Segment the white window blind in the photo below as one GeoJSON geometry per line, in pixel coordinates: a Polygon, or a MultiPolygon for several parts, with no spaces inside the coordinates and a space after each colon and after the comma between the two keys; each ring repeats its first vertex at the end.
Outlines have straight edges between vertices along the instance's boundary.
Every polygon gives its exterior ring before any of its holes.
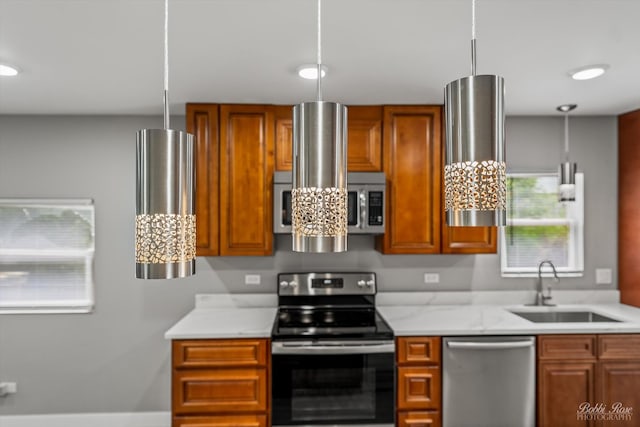
{"type": "Polygon", "coordinates": [[[87,199],[57,200],[15,199],[0,199],[0,313],[90,312],[94,304],[93,283],[93,269],[95,226],[94,206],[92,201],[87,199]]]}
{"type": "Polygon", "coordinates": [[[580,276],[583,272],[583,239],[584,205],[583,174],[579,172],[576,176],[576,200],[572,202],[558,202],[558,176],[554,174],[509,174],[507,178],[508,197],[507,210],[507,225],[501,233],[501,270],[503,276],[530,276],[537,275],[538,264],[544,260],[551,260],[561,274],[568,276],[580,276]]]}

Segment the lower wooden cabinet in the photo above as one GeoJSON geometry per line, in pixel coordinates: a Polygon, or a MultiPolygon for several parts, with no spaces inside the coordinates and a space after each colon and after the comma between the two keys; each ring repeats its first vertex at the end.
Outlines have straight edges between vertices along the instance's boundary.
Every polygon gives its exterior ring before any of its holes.
{"type": "Polygon", "coordinates": [[[428,412],[424,411],[411,411],[407,412],[402,412],[398,414],[397,427],[433,427],[442,425],[440,412],[436,411],[432,411],[428,412]]]}
{"type": "Polygon", "coordinates": [[[398,427],[408,426],[415,427],[427,426],[432,427],[441,426],[442,389],[441,376],[441,337],[400,337],[396,339],[397,357],[397,388],[396,415],[398,427]]]}
{"type": "Polygon", "coordinates": [[[268,427],[267,417],[263,415],[259,416],[247,415],[243,416],[217,416],[195,417],[173,417],[173,427],[257,427],[268,427]]]}
{"type": "Polygon", "coordinates": [[[270,344],[268,339],[251,339],[215,340],[174,340],[172,346],[172,405],[173,427],[189,426],[208,427],[221,427],[268,426],[270,406],[270,344]]]}
{"type": "Polygon", "coordinates": [[[629,334],[603,335],[547,335],[538,337],[538,427],[587,426],[591,427],[618,426],[630,427],[640,425],[640,416],[633,414],[633,408],[640,408],[640,335],[629,334]],[[581,411],[583,406],[591,407],[593,412],[581,411]],[[630,408],[630,416],[623,415],[630,408]]]}

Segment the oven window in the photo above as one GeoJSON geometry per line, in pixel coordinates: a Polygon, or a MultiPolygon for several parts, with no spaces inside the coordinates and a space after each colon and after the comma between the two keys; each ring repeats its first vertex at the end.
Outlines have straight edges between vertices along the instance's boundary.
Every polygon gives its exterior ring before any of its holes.
{"type": "Polygon", "coordinates": [[[394,383],[394,369],[393,354],[375,354],[371,355],[328,355],[322,356],[296,355],[273,355],[273,415],[274,425],[355,424],[393,423],[394,383]]]}

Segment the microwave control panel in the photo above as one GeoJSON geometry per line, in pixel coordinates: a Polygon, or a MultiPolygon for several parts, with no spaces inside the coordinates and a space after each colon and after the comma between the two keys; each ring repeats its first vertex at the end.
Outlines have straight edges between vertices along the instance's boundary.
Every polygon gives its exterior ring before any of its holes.
{"type": "Polygon", "coordinates": [[[379,226],[383,225],[383,192],[379,191],[369,191],[368,204],[368,226],[379,226]]]}

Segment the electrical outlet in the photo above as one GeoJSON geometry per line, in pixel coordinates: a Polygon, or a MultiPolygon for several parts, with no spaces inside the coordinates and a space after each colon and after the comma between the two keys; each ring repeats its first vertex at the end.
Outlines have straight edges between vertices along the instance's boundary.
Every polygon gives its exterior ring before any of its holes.
{"type": "Polygon", "coordinates": [[[13,382],[0,382],[0,397],[5,396],[9,394],[13,394],[17,393],[17,383],[13,382]]]}
{"type": "Polygon", "coordinates": [[[258,274],[248,274],[246,275],[245,276],[245,285],[260,285],[261,283],[261,276],[258,274]]]}
{"type": "Polygon", "coordinates": [[[603,285],[612,283],[612,270],[608,268],[600,268],[595,270],[596,272],[596,284],[603,284],[603,285]]]}
{"type": "Polygon", "coordinates": [[[440,281],[439,273],[425,273],[424,276],[424,283],[439,283],[440,281]]]}

